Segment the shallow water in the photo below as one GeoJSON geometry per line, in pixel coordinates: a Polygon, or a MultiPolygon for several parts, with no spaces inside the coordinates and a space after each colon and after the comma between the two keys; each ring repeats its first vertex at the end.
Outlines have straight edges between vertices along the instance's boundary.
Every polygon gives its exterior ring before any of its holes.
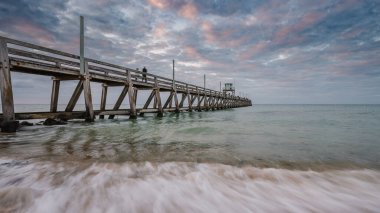
{"type": "MultiPolygon", "coordinates": [[[[25,127],[15,134],[0,135],[0,211],[53,212],[153,212],[276,212],[280,211],[297,212],[313,211],[318,212],[340,211],[357,212],[378,212],[380,208],[379,200],[380,196],[380,105],[257,105],[253,107],[220,111],[167,114],[162,119],[148,115],[133,122],[121,116],[114,120],[98,120],[92,124],[86,124],[80,121],[72,121],[68,125],[48,127],[42,126],[25,127]]],[[[47,107],[34,105],[28,107],[47,107]]]]}

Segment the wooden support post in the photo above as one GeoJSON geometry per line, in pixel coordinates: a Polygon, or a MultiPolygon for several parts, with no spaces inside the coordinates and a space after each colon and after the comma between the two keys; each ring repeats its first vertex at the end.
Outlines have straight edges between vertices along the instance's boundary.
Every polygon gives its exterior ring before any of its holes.
{"type": "Polygon", "coordinates": [[[201,111],[202,109],[202,103],[205,98],[205,96],[201,96],[201,97],[198,103],[198,110],[201,111]]]}
{"type": "MultiPolygon", "coordinates": [[[[126,95],[129,91],[128,92],[129,87],[128,86],[124,86],[124,87],[113,108],[114,111],[118,110],[120,107],[126,95]]],[[[114,119],[115,115],[109,115],[109,119],[114,119]]]]}
{"type": "Polygon", "coordinates": [[[171,92],[168,98],[163,107],[165,110],[167,108],[169,104],[172,100],[173,96],[173,93],[171,92]]]}
{"type": "Polygon", "coordinates": [[[212,92],[210,92],[210,96],[208,101],[209,109],[214,110],[213,107],[214,100],[214,96],[213,96],[212,92]]]}
{"type": "Polygon", "coordinates": [[[128,91],[130,107],[130,119],[135,119],[137,118],[136,103],[135,96],[134,98],[135,91],[134,91],[135,89],[132,82],[131,75],[130,71],[128,69],[127,73],[128,87],[128,91]]]}
{"type": "Polygon", "coordinates": [[[206,91],[204,91],[204,107],[207,112],[209,110],[208,103],[208,98],[206,94],[206,91]]]}
{"type": "Polygon", "coordinates": [[[155,97],[155,101],[157,105],[158,109],[158,113],[157,115],[158,117],[162,117],[163,115],[163,111],[161,101],[159,88],[157,79],[155,76],[155,93],[156,91],[155,97]]]}
{"type": "Polygon", "coordinates": [[[65,110],[67,112],[72,112],[81,94],[83,90],[83,80],[80,80],[77,85],[70,100],[69,101],[69,102],[65,110]]]}
{"type": "Polygon", "coordinates": [[[185,100],[187,96],[187,94],[186,93],[182,93],[180,104],[179,103],[179,108],[182,108],[185,100]]]}
{"type": "Polygon", "coordinates": [[[143,109],[147,109],[150,103],[154,97],[155,95],[155,90],[153,89],[150,95],[147,100],[147,101],[144,106],[143,109]]]}
{"type": "Polygon", "coordinates": [[[155,97],[154,99],[153,102],[154,100],[153,107],[155,109],[157,109],[157,99],[155,97]]]}
{"type": "Polygon", "coordinates": [[[175,94],[173,94],[174,96],[175,112],[179,113],[177,112],[180,112],[179,109],[179,103],[177,94],[176,90],[172,92],[175,94]]]}
{"type": "MultiPolygon", "coordinates": [[[[100,109],[101,111],[105,111],[106,107],[106,102],[108,89],[108,85],[106,84],[102,84],[102,91],[101,98],[100,109]]],[[[100,120],[101,119],[104,119],[104,115],[99,115],[100,120]]]]}
{"type": "Polygon", "coordinates": [[[135,106],[137,106],[137,100],[138,92],[138,88],[135,87],[134,89],[134,93],[133,97],[134,97],[135,106]]]}
{"type": "Polygon", "coordinates": [[[171,109],[172,108],[173,98],[173,94],[171,91],[171,97],[168,108],[171,109]]]}
{"type": "Polygon", "coordinates": [[[216,100],[216,108],[218,111],[221,107],[221,102],[220,104],[221,100],[221,98],[219,95],[216,100]]]}
{"type": "Polygon", "coordinates": [[[215,110],[215,105],[216,97],[216,93],[214,93],[212,97],[211,109],[214,110],[215,110]]]}
{"type": "Polygon", "coordinates": [[[59,93],[60,84],[60,80],[56,78],[51,79],[53,80],[52,88],[51,99],[50,108],[50,112],[57,112],[58,101],[59,93]]]}
{"type": "Polygon", "coordinates": [[[85,59],[84,69],[85,68],[85,77],[83,86],[84,90],[84,94],[86,110],[86,121],[89,122],[93,122],[95,118],[94,109],[93,111],[92,97],[90,83],[90,79],[91,77],[89,73],[88,67],[88,63],[85,59]]]}
{"type": "Polygon", "coordinates": [[[196,99],[197,99],[197,95],[192,95],[191,104],[193,105],[196,99]]]}
{"type": "Polygon", "coordinates": [[[3,116],[3,120],[0,126],[2,132],[15,132],[18,127],[18,121],[15,121],[14,105],[13,98],[13,93],[12,88],[11,77],[9,61],[7,45],[4,40],[0,40],[0,82],[1,96],[3,116]]]}
{"type": "Polygon", "coordinates": [[[212,109],[212,100],[213,96],[212,98],[212,93],[210,90],[210,94],[207,101],[208,107],[210,109],[212,109]]]}
{"type": "MultiPolygon", "coordinates": [[[[156,93],[155,89],[153,89],[151,93],[143,107],[143,109],[147,109],[149,106],[156,93]]],[[[145,114],[143,113],[141,111],[140,116],[142,116],[145,114]]]]}
{"type": "Polygon", "coordinates": [[[192,96],[189,92],[188,86],[186,83],[186,88],[188,103],[188,111],[191,112],[192,110],[192,96]]]}
{"type": "Polygon", "coordinates": [[[200,93],[198,87],[196,87],[197,96],[196,97],[198,102],[197,103],[197,110],[200,111],[201,111],[201,106],[200,93]]]}

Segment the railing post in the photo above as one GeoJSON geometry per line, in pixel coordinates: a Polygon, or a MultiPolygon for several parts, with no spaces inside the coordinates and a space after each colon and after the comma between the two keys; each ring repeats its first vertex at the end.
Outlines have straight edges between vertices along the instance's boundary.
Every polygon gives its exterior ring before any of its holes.
{"type": "Polygon", "coordinates": [[[11,81],[11,77],[9,59],[8,55],[7,44],[5,40],[0,40],[0,63],[1,61],[0,70],[0,80],[1,98],[2,102],[3,120],[1,123],[1,132],[15,132],[18,127],[18,121],[15,121],[14,105],[13,98],[13,94],[11,81]]]}

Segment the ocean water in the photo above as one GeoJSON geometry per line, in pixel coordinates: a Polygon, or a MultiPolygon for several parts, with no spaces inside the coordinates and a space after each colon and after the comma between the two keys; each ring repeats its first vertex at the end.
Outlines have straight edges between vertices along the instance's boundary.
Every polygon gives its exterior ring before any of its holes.
{"type": "MultiPolygon", "coordinates": [[[[120,115],[114,120],[98,120],[94,123],[85,123],[81,121],[70,121],[66,126],[40,126],[24,127],[15,134],[0,134],[0,212],[380,212],[380,105],[256,105],[252,107],[207,112],[167,113],[162,119],[149,114],[134,121],[120,115]]],[[[44,105],[23,105],[15,107],[20,110],[38,111],[48,108],[44,105]]]]}

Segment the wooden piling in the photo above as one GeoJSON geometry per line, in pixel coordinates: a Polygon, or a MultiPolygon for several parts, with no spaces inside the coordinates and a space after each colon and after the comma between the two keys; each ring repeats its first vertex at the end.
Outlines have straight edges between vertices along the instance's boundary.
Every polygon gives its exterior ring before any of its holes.
{"type": "Polygon", "coordinates": [[[130,71],[127,71],[128,90],[128,91],[130,107],[130,119],[136,119],[137,117],[136,104],[136,100],[134,98],[134,94],[135,94],[130,71]]]}
{"type": "Polygon", "coordinates": [[[2,104],[3,118],[3,122],[11,121],[15,120],[15,119],[13,96],[10,68],[8,55],[7,44],[4,40],[0,40],[0,60],[1,64],[0,69],[1,67],[0,74],[0,80],[1,96],[2,104]]]}
{"type": "MultiPolygon", "coordinates": [[[[102,84],[102,91],[101,98],[100,109],[101,111],[105,111],[106,107],[106,102],[108,89],[108,85],[106,84],[102,84]]],[[[99,119],[104,119],[104,115],[99,115],[99,119]]]]}
{"type": "Polygon", "coordinates": [[[201,105],[200,94],[199,89],[200,88],[196,87],[196,91],[197,95],[196,93],[197,103],[197,110],[200,111],[201,111],[201,105]]]}
{"type": "Polygon", "coordinates": [[[192,97],[189,91],[188,84],[186,84],[186,90],[188,102],[188,111],[191,112],[192,110],[192,97]]]}
{"type": "Polygon", "coordinates": [[[186,93],[182,93],[181,96],[181,100],[179,104],[179,108],[182,108],[187,95],[186,93]]]}
{"type": "Polygon", "coordinates": [[[208,98],[206,94],[206,91],[204,91],[204,98],[203,96],[204,100],[203,104],[204,102],[204,107],[207,112],[209,110],[208,103],[208,98]]]}
{"type": "Polygon", "coordinates": [[[86,116],[85,120],[88,122],[93,122],[95,118],[94,109],[93,111],[92,97],[90,83],[90,79],[91,77],[89,73],[88,67],[88,63],[85,59],[85,66],[84,64],[85,69],[84,84],[83,82],[84,93],[86,112],[86,116]]]}
{"type": "Polygon", "coordinates": [[[174,100],[175,108],[175,112],[178,112],[176,113],[180,112],[179,107],[179,103],[178,99],[177,92],[175,89],[173,92],[174,100]]]}
{"type": "Polygon", "coordinates": [[[58,101],[59,93],[60,84],[60,80],[54,77],[52,80],[52,90],[51,97],[50,108],[50,112],[57,112],[58,101]]]}
{"type": "Polygon", "coordinates": [[[160,94],[160,90],[156,76],[154,80],[155,81],[155,85],[154,89],[156,93],[155,96],[155,101],[157,105],[158,111],[157,117],[158,115],[158,117],[162,117],[163,115],[163,110],[161,102],[160,94]]]}

